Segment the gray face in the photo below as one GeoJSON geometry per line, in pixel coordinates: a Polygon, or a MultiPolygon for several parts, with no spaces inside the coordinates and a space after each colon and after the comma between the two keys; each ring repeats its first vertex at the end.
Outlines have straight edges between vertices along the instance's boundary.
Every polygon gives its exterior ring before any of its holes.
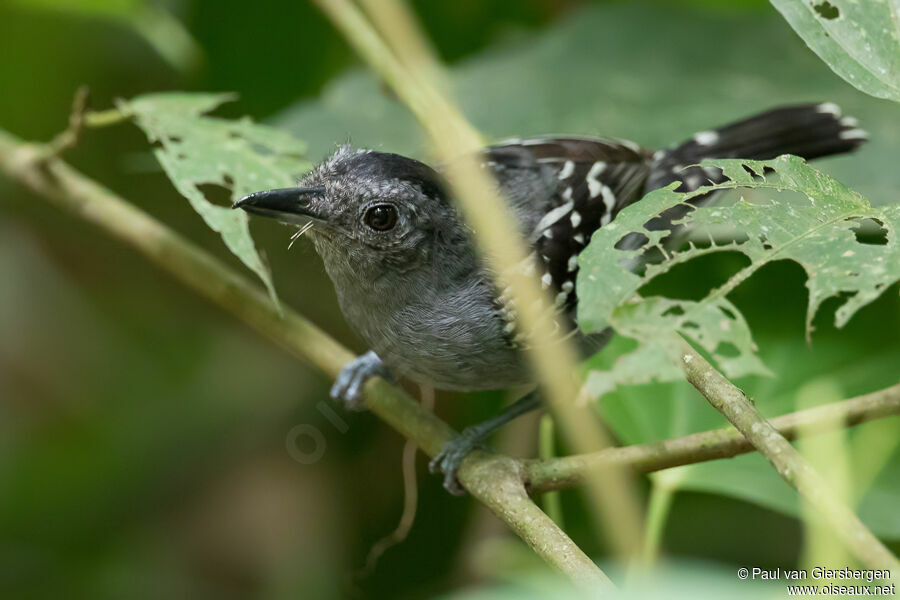
{"type": "Polygon", "coordinates": [[[300,187],[262,192],[244,198],[235,205],[251,213],[275,218],[284,222],[301,226],[312,221],[311,236],[330,273],[339,268],[351,277],[378,278],[389,272],[402,273],[417,269],[433,269],[435,244],[440,243],[442,249],[464,246],[465,235],[455,211],[447,201],[439,175],[422,163],[393,154],[355,150],[343,147],[303,177],[300,187]]]}

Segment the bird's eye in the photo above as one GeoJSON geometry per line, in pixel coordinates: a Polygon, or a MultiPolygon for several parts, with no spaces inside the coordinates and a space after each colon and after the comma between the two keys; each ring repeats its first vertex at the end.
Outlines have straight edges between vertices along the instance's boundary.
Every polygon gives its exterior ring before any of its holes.
{"type": "Polygon", "coordinates": [[[397,212],[395,207],[389,204],[379,204],[368,209],[365,214],[365,224],[376,231],[387,231],[391,229],[396,225],[397,219],[397,212]]]}

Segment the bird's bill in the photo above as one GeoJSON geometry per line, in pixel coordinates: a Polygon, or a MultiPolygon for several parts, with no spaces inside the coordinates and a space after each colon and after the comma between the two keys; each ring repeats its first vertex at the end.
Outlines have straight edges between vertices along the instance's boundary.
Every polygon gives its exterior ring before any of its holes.
{"type": "Polygon", "coordinates": [[[325,222],[325,215],[318,214],[311,208],[313,196],[320,194],[324,191],[320,188],[281,188],[254,193],[243,198],[234,203],[232,208],[239,208],[251,214],[273,218],[287,224],[296,225],[305,225],[310,222],[325,222]]]}

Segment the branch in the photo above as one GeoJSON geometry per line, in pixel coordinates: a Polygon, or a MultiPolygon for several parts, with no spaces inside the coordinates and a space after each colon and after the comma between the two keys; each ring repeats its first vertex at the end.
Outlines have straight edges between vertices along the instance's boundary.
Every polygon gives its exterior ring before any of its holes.
{"type": "MultiPolygon", "coordinates": [[[[155,219],[69,166],[57,157],[47,154],[45,146],[27,144],[0,129],[0,171],[38,195],[45,197],[64,209],[95,224],[114,237],[136,249],[152,262],[196,292],[241,319],[261,334],[297,357],[311,364],[333,378],[354,355],[304,317],[286,308],[282,317],[263,291],[200,248],[189,242],[155,219]]],[[[503,520],[545,561],[577,582],[596,590],[611,588],[611,581],[527,496],[518,462],[507,458],[477,453],[468,459],[459,475],[466,488],[503,520]]],[[[415,441],[424,452],[433,457],[456,434],[448,425],[414,401],[399,388],[376,378],[366,385],[366,403],[370,410],[406,437],[415,441]]]]}
{"type": "Polygon", "coordinates": [[[841,502],[827,484],[798,451],[761,415],[752,402],[744,393],[720,373],[687,343],[682,340],[681,365],[689,382],[708,400],[710,404],[725,416],[744,437],[771,463],[786,482],[793,486],[810,505],[818,509],[846,546],[867,567],[875,569],[888,569],[895,573],[900,572],[900,561],[878,540],[849,508],[841,502]]]}
{"type": "MultiPolygon", "coordinates": [[[[646,473],[684,465],[737,456],[756,450],[750,441],[734,428],[724,428],[689,435],[676,439],[607,449],[596,453],[568,456],[554,459],[525,461],[525,479],[528,489],[533,492],[542,492],[572,487],[582,483],[586,473],[614,462],[646,473]]],[[[854,398],[780,416],[770,420],[770,424],[787,440],[795,440],[801,431],[806,435],[831,431],[836,423],[852,426],[882,418],[900,415],[900,384],[888,388],[854,398]]]]}

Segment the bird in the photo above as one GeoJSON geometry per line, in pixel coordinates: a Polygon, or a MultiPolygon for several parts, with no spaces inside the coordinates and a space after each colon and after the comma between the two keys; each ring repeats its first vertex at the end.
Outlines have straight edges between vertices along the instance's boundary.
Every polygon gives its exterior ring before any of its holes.
{"type": "MultiPolygon", "coordinates": [[[[343,145],[303,176],[297,187],[260,191],[238,200],[233,206],[254,215],[274,218],[309,236],[333,284],[344,318],[372,349],[348,363],[337,377],[330,394],[349,410],[363,410],[363,387],[375,375],[391,380],[401,377],[442,390],[470,391],[507,388],[535,383],[524,354],[527,345],[516,325],[516,309],[474,247],[473,234],[462,219],[442,168],[403,155],[343,145]]],[[[689,192],[723,180],[722,171],[698,164],[708,158],[771,159],[787,153],[810,159],[854,151],[868,139],[865,131],[832,102],[777,107],[723,126],[705,130],[664,150],[651,151],[629,141],[601,137],[549,135],[503,140],[478,151],[478,162],[493,178],[531,252],[527,266],[552,294],[555,313],[585,352],[600,349],[610,333],[588,335],[578,332],[576,319],[578,258],[594,232],[651,191],[677,183],[677,191],[689,192]]],[[[432,470],[444,473],[444,487],[453,494],[465,493],[456,476],[463,458],[493,431],[516,416],[540,406],[540,393],[534,390],[492,419],[467,428],[431,461],[432,470]]],[[[671,227],[672,218],[656,227],[671,227]]]]}

